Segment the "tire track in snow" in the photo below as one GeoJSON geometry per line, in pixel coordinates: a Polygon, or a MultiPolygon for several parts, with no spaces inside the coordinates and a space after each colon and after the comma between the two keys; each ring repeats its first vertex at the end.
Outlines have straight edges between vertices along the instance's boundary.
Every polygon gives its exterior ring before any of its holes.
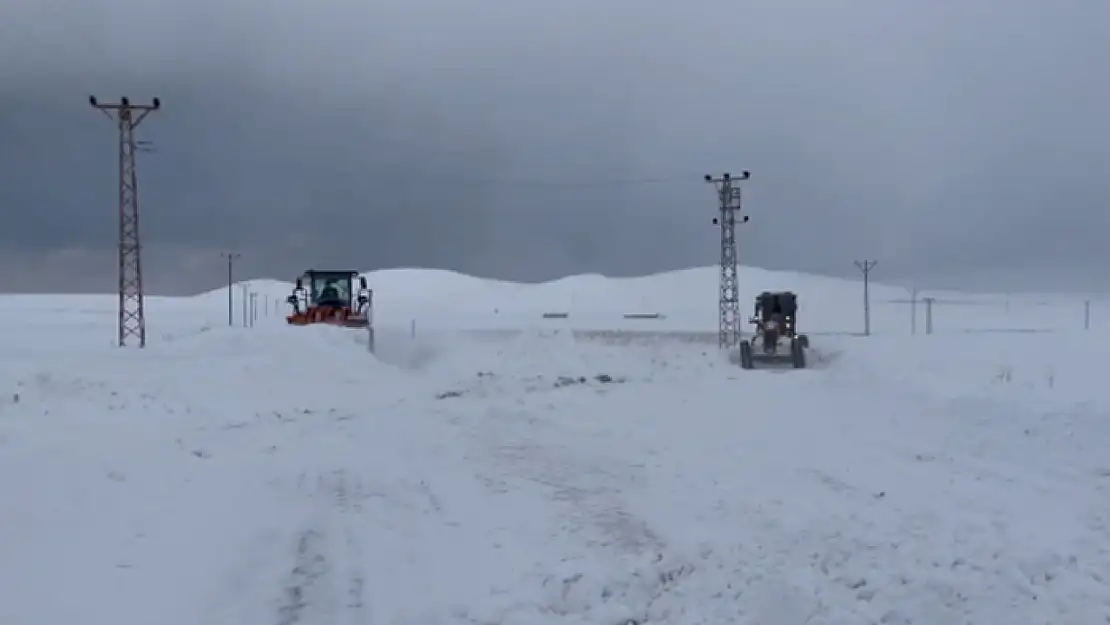
{"type": "Polygon", "coordinates": [[[318,515],[297,536],[293,565],[283,590],[276,625],[305,625],[318,622],[364,625],[369,622],[365,595],[368,585],[363,564],[364,552],[361,539],[356,529],[361,523],[349,517],[362,515],[364,508],[362,502],[367,496],[359,479],[350,477],[345,469],[317,475],[312,481],[303,473],[297,484],[309,490],[308,495],[312,498],[323,495],[318,515]]]}
{"type": "Polygon", "coordinates": [[[366,580],[361,568],[362,556],[362,550],[360,541],[354,531],[348,527],[345,531],[345,553],[348,560],[347,573],[347,588],[345,609],[349,617],[348,621],[349,625],[360,625],[366,622],[364,594],[365,590],[366,580]]]}
{"type": "MultiPolygon", "coordinates": [[[[601,457],[571,446],[553,443],[544,437],[531,436],[527,429],[536,427],[531,421],[514,412],[505,415],[492,409],[495,421],[473,431],[486,450],[482,457],[494,461],[501,478],[519,479],[544,487],[553,503],[564,504],[564,519],[574,524],[568,533],[577,534],[583,531],[589,546],[610,549],[616,554],[641,553],[647,551],[662,552],[666,547],[665,540],[650,527],[649,523],[629,510],[623,499],[623,489],[635,481],[624,465],[613,458],[601,457]],[[528,424],[523,431],[519,429],[522,423],[528,424]]],[[[533,412],[524,414],[543,420],[533,412]]]]}
{"type": "MultiPolygon", "coordinates": [[[[646,519],[636,514],[625,502],[625,490],[636,484],[635,474],[617,458],[606,457],[572,445],[574,432],[564,432],[561,437],[529,435],[535,422],[514,412],[501,419],[496,408],[489,413],[493,418],[470,431],[485,451],[480,457],[497,467],[501,484],[522,483],[541,487],[556,513],[561,534],[571,539],[567,550],[559,558],[535,563],[544,572],[538,592],[542,611],[564,618],[580,618],[585,622],[644,623],[655,610],[654,606],[676,591],[697,568],[686,553],[677,553],[646,519]]],[[[534,410],[527,415],[543,420],[534,410]]]]}
{"type": "Polygon", "coordinates": [[[332,474],[335,490],[335,498],[341,517],[338,521],[342,527],[344,542],[342,557],[344,564],[344,596],[343,613],[346,618],[342,619],[349,625],[360,625],[367,622],[365,611],[365,600],[366,578],[363,568],[363,550],[360,538],[348,518],[351,515],[361,515],[364,509],[363,504],[365,497],[361,481],[356,476],[352,481],[344,469],[332,474]]]}
{"type": "Polygon", "coordinates": [[[325,584],[330,570],[325,552],[324,536],[314,529],[309,528],[300,533],[297,540],[293,567],[289,574],[287,584],[283,591],[283,599],[278,609],[278,618],[275,625],[296,625],[302,622],[302,618],[306,610],[316,608],[319,604],[319,595],[322,580],[325,584]]]}

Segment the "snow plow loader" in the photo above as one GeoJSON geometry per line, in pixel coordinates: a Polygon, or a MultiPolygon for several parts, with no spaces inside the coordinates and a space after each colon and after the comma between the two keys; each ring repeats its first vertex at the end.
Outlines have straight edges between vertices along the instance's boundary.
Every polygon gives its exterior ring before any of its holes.
{"type": "Polygon", "coordinates": [[[745,369],[755,369],[759,365],[789,365],[796,369],[806,368],[806,353],[809,347],[808,336],[797,333],[797,295],[791,292],[763,292],[755,300],[755,314],[748,320],[757,328],[750,340],[740,340],[740,366],[745,369]]]}
{"type": "Polygon", "coordinates": [[[369,328],[371,324],[372,291],[368,289],[365,277],[358,276],[356,271],[310,270],[297,280],[292,293],[287,299],[294,311],[286,317],[288,325],[302,325],[323,324],[354,328],[369,328]],[[353,288],[356,275],[359,287],[356,293],[353,288]]]}

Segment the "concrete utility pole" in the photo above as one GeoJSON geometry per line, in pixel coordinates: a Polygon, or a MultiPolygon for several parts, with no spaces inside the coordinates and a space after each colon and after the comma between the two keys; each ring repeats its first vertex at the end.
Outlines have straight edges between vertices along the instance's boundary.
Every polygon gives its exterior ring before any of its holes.
{"type": "Polygon", "coordinates": [[[241,254],[237,253],[227,252],[220,255],[227,260],[228,310],[228,321],[229,327],[233,326],[233,268],[235,260],[241,258],[241,254]]]}
{"type": "Polygon", "coordinates": [[[864,280],[864,288],[863,292],[864,302],[864,332],[865,336],[870,336],[871,332],[870,327],[870,310],[869,287],[869,277],[870,271],[877,265],[877,260],[866,260],[860,261],[858,260],[853,262],[862,272],[864,280]]]}
{"type": "MultiPolygon", "coordinates": [[[[705,181],[714,185],[718,192],[720,216],[713,219],[713,224],[719,224],[721,241],[720,260],[719,305],[720,314],[719,327],[719,346],[729,348],[738,345],[740,333],[737,248],[735,230],[738,215],[742,210],[741,190],[738,181],[747,181],[750,177],[750,172],[745,170],[736,178],[725,172],[719,178],[708,174],[703,177],[705,181]]],[[[740,223],[747,223],[750,216],[740,215],[740,223]]]]}
{"type": "Polygon", "coordinates": [[[89,96],[88,100],[91,106],[101,111],[118,125],[119,140],[118,154],[119,162],[118,183],[119,205],[118,209],[119,227],[118,260],[118,346],[126,346],[128,337],[134,336],[138,338],[140,348],[145,347],[146,335],[137,190],[137,177],[135,159],[137,144],[134,134],[136,128],[150,112],[160,109],[160,98],[153,98],[151,104],[133,104],[125,96],[115,103],[99,103],[95,96],[89,96]]]}
{"type": "Polygon", "coordinates": [[[249,308],[248,310],[250,296],[248,284],[241,284],[242,314],[242,327],[248,327],[248,320],[249,308]]]}
{"type": "Polygon", "coordinates": [[[917,320],[916,313],[916,309],[918,298],[918,289],[916,286],[911,288],[911,299],[910,303],[911,317],[911,336],[916,336],[916,331],[917,320]]]}

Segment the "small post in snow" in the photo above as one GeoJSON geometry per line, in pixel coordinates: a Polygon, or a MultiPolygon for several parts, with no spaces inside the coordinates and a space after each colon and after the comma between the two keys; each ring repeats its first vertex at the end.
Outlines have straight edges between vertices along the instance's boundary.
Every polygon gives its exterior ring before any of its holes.
{"type": "Polygon", "coordinates": [[[1090,330],[1090,307],[1091,303],[1088,298],[1084,303],[1084,330],[1090,330]]]}
{"type": "Polygon", "coordinates": [[[934,301],[934,297],[926,297],[922,299],[925,304],[925,333],[930,336],[933,332],[932,307],[934,301]]]}

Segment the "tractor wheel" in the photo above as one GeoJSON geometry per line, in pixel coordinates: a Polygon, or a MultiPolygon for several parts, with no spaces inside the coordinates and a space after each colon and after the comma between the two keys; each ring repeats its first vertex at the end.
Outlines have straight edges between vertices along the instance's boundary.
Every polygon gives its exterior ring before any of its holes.
{"type": "Polygon", "coordinates": [[[750,342],[746,340],[741,340],[739,347],[740,353],[740,364],[741,368],[750,370],[754,368],[754,361],[753,357],[752,346],[750,342]]]}
{"type": "Polygon", "coordinates": [[[797,338],[791,341],[791,356],[793,368],[797,369],[806,368],[806,357],[805,348],[801,339],[797,338]]]}

